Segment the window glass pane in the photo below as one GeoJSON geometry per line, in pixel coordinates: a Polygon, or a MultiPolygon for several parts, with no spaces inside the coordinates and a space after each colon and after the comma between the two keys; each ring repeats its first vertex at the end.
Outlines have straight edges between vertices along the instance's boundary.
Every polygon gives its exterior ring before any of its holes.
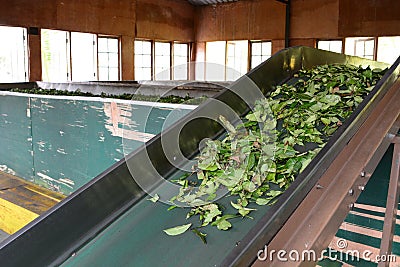
{"type": "Polygon", "coordinates": [[[151,68],[152,60],[151,45],[151,41],[149,41],[135,40],[135,79],[138,80],[151,80],[151,68]]]}
{"type": "Polygon", "coordinates": [[[135,54],[143,54],[144,50],[143,52],[143,41],[136,41],[135,40],[134,45],[135,54]]]}
{"type": "Polygon", "coordinates": [[[64,31],[41,29],[41,50],[42,72],[42,80],[46,82],[64,82],[70,80],[69,71],[69,47],[67,42],[68,38],[68,32],[64,31]]]}
{"type": "Polygon", "coordinates": [[[98,38],[98,52],[108,52],[108,43],[107,38],[98,38]]]}
{"type": "Polygon", "coordinates": [[[374,55],[374,47],[375,43],[373,38],[371,37],[358,37],[356,38],[346,38],[345,43],[345,53],[349,55],[353,55],[370,59],[373,59],[374,55]]]}
{"type": "Polygon", "coordinates": [[[91,81],[96,79],[97,67],[96,59],[95,54],[97,53],[96,44],[95,40],[97,39],[96,35],[87,33],[73,32],[71,34],[71,47],[72,69],[72,81],[91,81]]]}
{"type": "Polygon", "coordinates": [[[171,61],[170,52],[171,44],[169,43],[159,42],[155,42],[155,57],[154,61],[155,71],[155,79],[158,80],[170,80],[170,73],[171,61]]]}
{"type": "Polygon", "coordinates": [[[271,42],[262,42],[262,55],[271,55],[271,42]]]}
{"type": "Polygon", "coordinates": [[[142,71],[142,79],[145,80],[151,80],[152,78],[151,68],[143,68],[142,71]]]}
{"type": "Polygon", "coordinates": [[[159,42],[155,42],[155,54],[156,56],[163,55],[170,55],[170,43],[159,42]]]}
{"type": "Polygon", "coordinates": [[[336,41],[330,41],[330,51],[338,53],[342,53],[342,41],[338,40],[336,41]]]}
{"type": "Polygon", "coordinates": [[[173,45],[174,53],[174,68],[173,75],[174,75],[173,79],[176,80],[187,80],[188,78],[188,60],[189,62],[188,53],[188,44],[182,44],[176,43],[173,45]]]}
{"type": "Polygon", "coordinates": [[[251,54],[255,56],[257,55],[261,55],[261,42],[255,42],[250,46],[252,46],[252,50],[251,54]]]}
{"type": "Polygon", "coordinates": [[[363,57],[365,54],[365,42],[363,41],[356,41],[355,46],[355,55],[361,57],[363,57]]]}
{"type": "Polygon", "coordinates": [[[109,52],[118,53],[119,49],[118,48],[119,44],[119,40],[116,38],[108,38],[108,50],[109,52]]]}
{"type": "Polygon", "coordinates": [[[330,48],[329,41],[318,41],[317,46],[318,50],[319,49],[330,51],[330,48]]]}
{"type": "Polygon", "coordinates": [[[257,66],[262,63],[262,57],[260,56],[252,56],[251,64],[251,68],[253,68],[257,66]]]}
{"type": "Polygon", "coordinates": [[[317,46],[318,49],[320,49],[329,51],[339,53],[343,52],[342,51],[342,41],[338,40],[328,40],[326,41],[318,41],[317,46]]]}
{"type": "Polygon", "coordinates": [[[374,40],[369,40],[365,42],[365,55],[373,56],[374,52],[374,40]]]}
{"type": "Polygon", "coordinates": [[[205,67],[206,71],[205,80],[210,81],[225,81],[225,76],[226,46],[226,41],[217,41],[215,42],[206,42],[206,61],[207,63],[205,67]]]}
{"type": "Polygon", "coordinates": [[[109,80],[109,76],[108,74],[109,72],[107,67],[99,67],[99,80],[102,81],[107,81],[109,80]]]}
{"type": "Polygon", "coordinates": [[[238,79],[239,77],[243,75],[247,72],[248,60],[248,40],[242,41],[231,41],[227,42],[228,55],[227,57],[226,80],[230,80],[230,81],[238,79]]]}
{"type": "Polygon", "coordinates": [[[26,28],[0,26],[0,82],[24,82],[28,80],[27,72],[28,74],[27,67],[28,58],[26,38],[26,28]]]}
{"type": "Polygon", "coordinates": [[[113,81],[119,80],[119,69],[117,68],[110,68],[109,71],[109,79],[111,80],[115,80],[113,81]]]}
{"type": "Polygon", "coordinates": [[[142,67],[151,68],[151,64],[152,58],[151,60],[151,55],[146,55],[142,56],[142,67]]]}
{"type": "Polygon", "coordinates": [[[108,54],[109,56],[109,67],[118,67],[118,54],[114,53],[110,53],[108,54]]]}
{"type": "Polygon", "coordinates": [[[108,67],[109,63],[108,57],[108,53],[99,53],[98,56],[99,63],[99,67],[108,67]]]}
{"type": "Polygon", "coordinates": [[[151,47],[151,42],[147,41],[145,41],[144,43],[143,41],[142,48],[142,52],[143,54],[147,54],[151,55],[152,54],[151,47]]]}
{"type": "MultiPolygon", "coordinates": [[[[111,80],[119,80],[119,63],[118,61],[119,57],[119,53],[118,46],[119,40],[116,38],[102,37],[98,37],[98,47],[99,51],[98,53],[99,67],[103,67],[107,69],[107,75],[99,73],[99,79],[104,81],[111,80]],[[111,72],[111,68],[117,69],[117,75],[112,75],[108,72],[111,72]]],[[[105,72],[104,68],[102,71],[105,72]]]]}
{"type": "Polygon", "coordinates": [[[392,37],[379,37],[378,39],[378,43],[377,60],[383,62],[391,64],[393,64],[395,61],[400,55],[400,36],[394,36],[392,37]]]}

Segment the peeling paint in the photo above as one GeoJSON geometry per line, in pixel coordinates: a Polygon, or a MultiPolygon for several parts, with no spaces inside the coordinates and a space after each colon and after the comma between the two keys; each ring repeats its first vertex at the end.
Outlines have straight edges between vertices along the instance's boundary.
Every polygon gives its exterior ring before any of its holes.
{"type": "Polygon", "coordinates": [[[0,171],[11,174],[12,175],[16,175],[16,172],[12,169],[10,168],[6,165],[0,165],[0,171]]]}
{"type": "Polygon", "coordinates": [[[58,148],[56,151],[61,154],[66,155],[69,153],[66,153],[64,148],[58,148]]]}
{"type": "Polygon", "coordinates": [[[65,180],[63,179],[62,178],[58,180],[51,177],[45,174],[38,172],[37,175],[43,179],[49,182],[54,182],[60,184],[62,184],[72,189],[73,187],[68,183],[62,180],[65,180]]]}

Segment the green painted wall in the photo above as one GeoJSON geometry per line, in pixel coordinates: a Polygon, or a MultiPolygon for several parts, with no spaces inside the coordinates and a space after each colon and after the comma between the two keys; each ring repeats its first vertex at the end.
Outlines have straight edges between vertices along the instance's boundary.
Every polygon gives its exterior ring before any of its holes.
{"type": "Polygon", "coordinates": [[[0,96],[0,167],[5,170],[23,178],[64,194],[69,194],[85,184],[124,156],[123,136],[127,138],[125,143],[129,145],[129,152],[137,148],[168,125],[188,113],[191,109],[181,109],[170,112],[174,109],[167,105],[163,107],[154,107],[121,101],[105,100],[93,101],[71,98],[67,99],[20,96],[0,96]]]}

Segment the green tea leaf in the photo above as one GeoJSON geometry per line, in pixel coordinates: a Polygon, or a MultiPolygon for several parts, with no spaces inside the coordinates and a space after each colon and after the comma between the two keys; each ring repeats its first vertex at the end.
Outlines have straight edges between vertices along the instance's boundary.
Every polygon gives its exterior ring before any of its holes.
{"type": "Polygon", "coordinates": [[[187,224],[179,226],[178,226],[163,230],[165,233],[171,236],[174,236],[179,235],[185,232],[190,228],[192,224],[190,223],[191,224],[187,224]]]}
{"type": "Polygon", "coordinates": [[[271,202],[272,198],[259,198],[256,200],[256,204],[261,206],[266,205],[271,202]]]}
{"type": "Polygon", "coordinates": [[[153,197],[148,199],[148,200],[153,202],[154,203],[158,201],[160,197],[159,196],[158,194],[155,194],[153,197]]]}
{"type": "Polygon", "coordinates": [[[194,228],[193,230],[192,228],[192,232],[196,234],[201,240],[204,244],[207,244],[206,238],[207,234],[201,232],[196,228],[194,228]]]}

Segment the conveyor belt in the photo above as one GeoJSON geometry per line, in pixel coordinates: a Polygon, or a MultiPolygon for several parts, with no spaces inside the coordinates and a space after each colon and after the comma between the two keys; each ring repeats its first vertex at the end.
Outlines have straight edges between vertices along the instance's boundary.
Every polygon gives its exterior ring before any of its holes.
{"type": "MultiPolygon", "coordinates": [[[[396,80],[399,73],[398,60],[378,84],[374,90],[329,141],[327,145],[272,207],[258,207],[258,212],[254,214],[254,219],[237,219],[233,228],[227,232],[218,231],[210,228],[206,230],[208,234],[208,244],[204,245],[195,235],[186,234],[178,237],[170,237],[165,235],[162,230],[182,223],[181,219],[186,212],[181,209],[167,211],[167,206],[161,203],[152,203],[132,179],[126,164],[129,164],[135,175],[145,177],[148,185],[157,186],[157,181],[150,171],[150,167],[155,167],[159,174],[169,177],[176,171],[162,151],[160,135],[156,136],[143,147],[131,154],[126,161],[119,162],[22,230],[7,242],[0,244],[0,261],[6,266],[44,266],[62,264],[69,266],[212,266],[237,264],[238,260],[250,264],[255,258],[253,241],[268,243],[281,227],[314,185],[326,168],[350,139],[396,80]],[[147,156],[151,158],[152,166],[145,165],[144,160],[147,156]]],[[[273,86],[288,80],[293,72],[301,68],[310,68],[317,65],[336,63],[342,64],[367,65],[374,67],[386,67],[376,62],[304,47],[297,47],[282,51],[240,79],[227,90],[215,97],[241,116],[250,110],[246,103],[252,103],[263,94],[267,93],[273,86]]],[[[181,153],[189,158],[194,156],[197,152],[198,143],[205,137],[216,138],[223,132],[221,126],[215,120],[203,118],[207,116],[213,118],[228,111],[210,100],[162,133],[167,140],[174,140],[178,135],[181,153]]]]}

